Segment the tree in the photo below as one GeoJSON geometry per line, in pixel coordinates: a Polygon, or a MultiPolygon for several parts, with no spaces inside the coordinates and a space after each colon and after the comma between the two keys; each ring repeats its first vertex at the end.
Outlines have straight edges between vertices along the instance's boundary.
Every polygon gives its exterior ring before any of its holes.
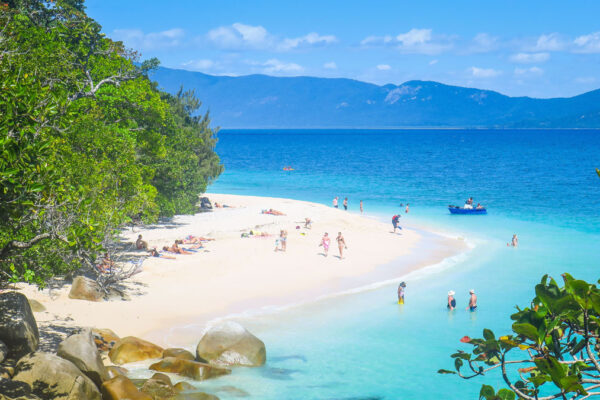
{"type": "Polygon", "coordinates": [[[483,338],[475,339],[465,337],[460,341],[473,346],[472,352],[458,351],[452,355],[456,371],[438,370],[443,374],[456,374],[465,379],[483,376],[494,370],[498,371],[508,387],[495,392],[491,386],[483,385],[480,394],[480,399],[493,400],[508,400],[517,398],[526,400],[577,399],[581,400],[600,396],[600,358],[598,353],[600,349],[600,291],[596,285],[574,278],[568,274],[562,274],[564,284],[561,288],[555,280],[545,275],[535,289],[536,294],[529,307],[519,310],[511,316],[513,333],[497,338],[491,330],[484,329],[483,338]]]}

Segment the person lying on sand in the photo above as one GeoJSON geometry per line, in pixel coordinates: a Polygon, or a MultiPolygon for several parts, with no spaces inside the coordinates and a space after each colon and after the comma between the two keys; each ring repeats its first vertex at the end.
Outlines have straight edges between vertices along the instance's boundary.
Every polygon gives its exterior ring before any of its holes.
{"type": "Polygon", "coordinates": [[[137,239],[136,242],[136,247],[138,250],[145,249],[143,250],[148,250],[148,244],[146,241],[142,240],[142,235],[140,234],[137,239]]]}
{"type": "MultiPolygon", "coordinates": [[[[190,247],[189,248],[195,249],[202,248],[204,247],[202,243],[201,242],[197,242],[197,243],[193,245],[190,247]]],[[[183,240],[177,239],[176,241],[175,239],[175,244],[178,245],[182,244],[186,244],[187,243],[183,240]]]]}
{"type": "Polygon", "coordinates": [[[312,225],[312,220],[310,218],[306,217],[305,219],[304,228],[309,229],[311,229],[312,225]]]}
{"type": "Polygon", "coordinates": [[[266,232],[254,230],[251,230],[249,234],[255,237],[269,237],[273,236],[273,235],[266,232]]]}
{"type": "Polygon", "coordinates": [[[169,252],[179,254],[194,254],[191,252],[189,252],[181,248],[180,249],[176,243],[174,243],[171,247],[165,246],[164,245],[163,250],[169,252]]]}
{"type": "Polygon", "coordinates": [[[267,210],[262,210],[262,214],[267,214],[279,216],[283,216],[287,215],[277,210],[271,209],[267,210]]]}
{"type": "Polygon", "coordinates": [[[149,251],[151,257],[163,258],[168,259],[176,259],[176,257],[163,254],[159,253],[156,248],[154,248],[149,251]]]}
{"type": "Polygon", "coordinates": [[[213,238],[208,238],[200,236],[198,236],[188,235],[187,237],[183,239],[182,243],[187,244],[195,244],[200,243],[204,241],[213,241],[217,240],[213,238]]]}
{"type": "Polygon", "coordinates": [[[214,204],[216,208],[235,208],[235,207],[224,204],[222,204],[215,202],[214,204]]]}

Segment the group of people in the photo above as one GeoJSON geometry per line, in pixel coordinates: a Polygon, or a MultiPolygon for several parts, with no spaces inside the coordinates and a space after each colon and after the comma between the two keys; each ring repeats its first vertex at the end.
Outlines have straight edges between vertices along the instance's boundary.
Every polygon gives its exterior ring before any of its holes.
{"type": "MultiPolygon", "coordinates": [[[[472,197],[468,197],[470,198],[465,201],[464,209],[472,209],[474,208],[473,206],[474,202],[472,197]]],[[[484,209],[485,207],[479,203],[478,203],[475,208],[477,209],[480,210],[480,209],[484,209]]]]}
{"type": "MultiPolygon", "coordinates": [[[[332,202],[334,208],[339,208],[339,196],[335,196],[332,202]]],[[[342,205],[344,208],[344,210],[348,210],[348,199],[349,198],[345,197],[342,203],[342,205]]],[[[360,210],[360,212],[363,213],[363,202],[361,199],[359,204],[360,210]]]]}
{"type": "MultiPolygon", "coordinates": [[[[468,305],[466,309],[472,312],[474,312],[477,308],[477,297],[473,288],[472,290],[469,290],[469,298],[468,305]]],[[[455,291],[451,290],[448,292],[447,305],[447,309],[451,311],[455,309],[456,307],[455,291]]]]}
{"type": "MultiPolygon", "coordinates": [[[[183,239],[178,239],[170,246],[163,246],[161,251],[169,253],[187,255],[195,253],[199,249],[204,248],[203,242],[216,240],[215,239],[191,235],[189,235],[183,239]],[[187,248],[183,248],[178,245],[191,245],[187,248]]],[[[144,250],[148,251],[150,256],[160,258],[175,259],[175,257],[167,255],[158,251],[156,247],[149,249],[147,241],[143,240],[142,234],[139,234],[135,245],[138,250],[144,250]]]]}
{"type": "MultiPolygon", "coordinates": [[[[343,258],[343,250],[348,248],[347,247],[345,240],[341,232],[338,232],[336,239],[338,245],[339,255],[340,260],[344,259],[343,258]]],[[[318,247],[323,247],[324,252],[323,255],[327,258],[330,245],[330,239],[327,232],[325,232],[318,247]]]]}

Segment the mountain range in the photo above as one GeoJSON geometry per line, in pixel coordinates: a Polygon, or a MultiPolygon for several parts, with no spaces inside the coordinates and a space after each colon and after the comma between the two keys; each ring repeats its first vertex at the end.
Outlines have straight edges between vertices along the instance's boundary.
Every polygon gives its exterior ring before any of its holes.
{"type": "Polygon", "coordinates": [[[345,78],[277,77],[262,75],[234,76],[217,76],[196,72],[159,67],[151,76],[162,89],[175,94],[180,88],[193,89],[203,104],[202,112],[209,109],[213,125],[227,128],[462,128],[600,128],[600,89],[569,98],[540,99],[527,97],[510,97],[494,91],[447,85],[431,81],[409,81],[400,85],[388,84],[383,86],[345,78]]]}

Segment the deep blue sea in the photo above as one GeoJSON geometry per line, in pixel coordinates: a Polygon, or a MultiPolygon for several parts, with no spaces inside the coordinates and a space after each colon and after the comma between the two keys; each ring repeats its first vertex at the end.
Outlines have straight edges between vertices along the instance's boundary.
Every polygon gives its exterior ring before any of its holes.
{"type": "MultiPolygon", "coordinates": [[[[201,384],[209,391],[229,384],[249,392],[253,399],[271,400],[477,399],[482,382],[502,387],[498,374],[468,381],[435,373],[440,368],[452,369],[451,352],[469,348],[458,341],[462,336],[480,337],[485,326],[499,333],[508,333],[511,325],[510,315],[517,305],[526,306],[534,296],[533,287],[545,273],[558,278],[564,271],[583,279],[596,281],[600,276],[600,180],[594,169],[600,166],[600,131],[570,130],[225,130],[220,132],[217,150],[227,170],[210,188],[209,192],[293,198],[331,205],[333,196],[348,197],[351,212],[358,212],[359,200],[363,200],[366,214],[388,219],[401,210],[400,203],[410,203],[410,214],[403,214],[402,225],[424,227],[463,237],[476,246],[468,253],[445,263],[436,269],[407,277],[406,305],[396,305],[396,283],[244,320],[244,324],[265,341],[269,355],[266,367],[253,369],[236,369],[232,376],[201,384]],[[488,207],[488,216],[451,216],[446,208],[447,204],[462,204],[469,196],[488,207]],[[470,288],[477,290],[480,307],[475,313],[465,311],[470,288]],[[458,309],[450,313],[445,309],[446,293],[451,289],[457,292],[458,309]],[[516,232],[521,244],[516,250],[505,245],[516,232]],[[294,172],[283,171],[284,166],[294,167],[294,172]]],[[[216,393],[223,399],[236,398],[224,392],[216,393]]]]}

